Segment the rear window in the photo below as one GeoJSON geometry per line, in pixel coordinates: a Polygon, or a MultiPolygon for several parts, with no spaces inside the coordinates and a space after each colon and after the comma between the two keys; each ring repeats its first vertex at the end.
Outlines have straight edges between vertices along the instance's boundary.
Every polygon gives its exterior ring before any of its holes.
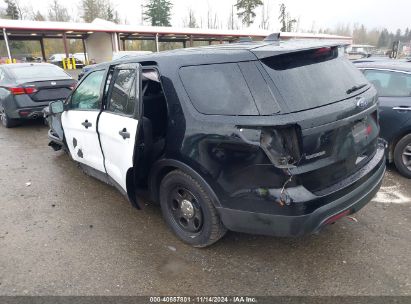
{"type": "Polygon", "coordinates": [[[335,47],[331,48],[324,48],[270,57],[260,60],[274,83],[290,112],[296,112],[322,106],[351,97],[346,91],[356,86],[368,83],[364,76],[344,57],[339,55],[338,48],[335,47]]]}
{"type": "Polygon", "coordinates": [[[35,80],[39,79],[41,80],[45,79],[47,80],[64,79],[68,79],[70,76],[64,72],[65,71],[56,66],[48,65],[33,65],[31,66],[15,66],[10,69],[14,76],[17,80],[22,79],[31,79],[35,80]]]}

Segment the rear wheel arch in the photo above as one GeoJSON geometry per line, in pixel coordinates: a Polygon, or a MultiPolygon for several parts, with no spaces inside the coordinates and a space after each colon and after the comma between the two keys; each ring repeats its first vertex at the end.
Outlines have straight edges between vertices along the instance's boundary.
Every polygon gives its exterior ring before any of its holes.
{"type": "Polygon", "coordinates": [[[198,172],[188,165],[180,161],[171,159],[164,159],[155,163],[152,168],[149,175],[148,184],[150,196],[153,201],[159,202],[160,185],[162,180],[166,175],[172,171],[176,170],[180,170],[189,175],[197,181],[209,194],[215,207],[221,207],[220,201],[216,193],[210,185],[203,176],[198,173],[198,172]]]}
{"type": "Polygon", "coordinates": [[[404,155],[405,149],[410,146],[411,142],[411,133],[407,133],[409,134],[404,135],[397,143],[395,146],[393,156],[394,162],[397,169],[402,175],[408,178],[411,178],[411,173],[409,165],[410,158],[409,157],[404,155]]]}
{"type": "Polygon", "coordinates": [[[394,161],[394,152],[397,145],[400,140],[411,133],[411,127],[401,131],[389,144],[389,152],[388,159],[390,163],[393,163],[394,161]]]}

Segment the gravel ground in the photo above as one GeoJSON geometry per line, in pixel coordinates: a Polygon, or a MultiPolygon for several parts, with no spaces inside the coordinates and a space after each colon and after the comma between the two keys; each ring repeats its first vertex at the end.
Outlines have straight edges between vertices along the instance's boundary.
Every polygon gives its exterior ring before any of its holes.
{"type": "Polygon", "coordinates": [[[14,129],[6,129],[0,126],[0,295],[227,295],[411,295],[411,181],[399,176],[395,169],[389,168],[382,188],[375,199],[355,216],[358,221],[344,219],[324,230],[321,234],[295,239],[264,237],[229,232],[224,239],[208,249],[194,249],[178,241],[166,227],[158,207],[149,205],[142,212],[135,209],[114,189],[86,175],[62,152],[54,152],[47,145],[47,128],[40,123],[30,123],[14,129]]]}

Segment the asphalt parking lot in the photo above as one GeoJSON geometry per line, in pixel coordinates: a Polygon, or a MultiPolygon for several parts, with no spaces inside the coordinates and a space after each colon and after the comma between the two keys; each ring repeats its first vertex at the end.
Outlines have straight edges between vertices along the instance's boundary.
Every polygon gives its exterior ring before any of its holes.
{"type": "Polygon", "coordinates": [[[142,211],[135,210],[117,190],[87,176],[62,152],[54,152],[47,145],[47,128],[38,121],[13,129],[0,128],[0,295],[261,295],[411,295],[411,181],[399,176],[393,168],[389,168],[382,188],[375,199],[351,220],[346,218],[329,227],[320,234],[297,239],[274,238],[231,233],[212,247],[205,249],[191,248],[175,238],[165,225],[158,207],[149,205],[142,211]]]}

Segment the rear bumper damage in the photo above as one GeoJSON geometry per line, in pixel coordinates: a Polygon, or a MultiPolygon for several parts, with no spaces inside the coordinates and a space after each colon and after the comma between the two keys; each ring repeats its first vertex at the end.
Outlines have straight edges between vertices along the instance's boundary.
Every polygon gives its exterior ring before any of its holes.
{"type": "MultiPolygon", "coordinates": [[[[329,190],[314,194],[301,186],[292,193],[294,189],[287,189],[291,197],[295,195],[293,202],[280,208],[274,199],[253,198],[249,196],[246,200],[242,198],[235,198],[225,203],[223,207],[217,208],[225,226],[233,231],[265,235],[288,237],[293,236],[299,236],[318,232],[327,225],[332,223],[341,217],[357,212],[373,198],[380,188],[385,171],[385,143],[381,142],[373,158],[359,171],[337,185],[333,185],[329,190]]],[[[268,189],[274,193],[277,189],[268,189]]]]}

